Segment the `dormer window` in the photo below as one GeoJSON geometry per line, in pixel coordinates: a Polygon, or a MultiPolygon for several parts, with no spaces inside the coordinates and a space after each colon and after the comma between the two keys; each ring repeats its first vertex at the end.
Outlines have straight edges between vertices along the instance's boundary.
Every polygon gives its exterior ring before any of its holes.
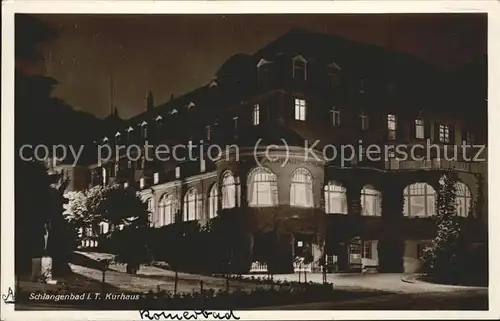
{"type": "Polygon", "coordinates": [[[301,81],[303,81],[307,80],[307,62],[303,56],[299,55],[293,58],[293,79],[301,81]]]}
{"type": "Polygon", "coordinates": [[[396,126],[397,128],[396,116],[392,114],[389,114],[387,120],[388,118],[388,138],[391,139],[395,139],[396,137],[396,126]]]}
{"type": "Polygon", "coordinates": [[[368,130],[369,128],[369,116],[364,113],[361,113],[360,115],[361,125],[361,129],[364,130],[368,130]]]}
{"type": "Polygon", "coordinates": [[[234,116],[233,118],[234,124],[234,133],[236,134],[238,130],[238,116],[234,116]]]}
{"type": "Polygon", "coordinates": [[[158,115],[155,119],[156,122],[159,122],[163,120],[162,116],[160,115],[158,115]]]}
{"type": "Polygon", "coordinates": [[[422,119],[415,119],[415,138],[420,139],[424,139],[424,120],[422,119]]]}
{"type": "Polygon", "coordinates": [[[215,79],[211,81],[209,85],[209,88],[216,87],[218,86],[218,84],[216,80],[215,79]]]}
{"type": "Polygon", "coordinates": [[[333,63],[327,66],[327,77],[328,85],[333,86],[339,86],[340,84],[340,73],[341,69],[337,64],[333,63]]]}
{"type": "Polygon", "coordinates": [[[332,125],[336,127],[340,126],[340,110],[336,107],[334,106],[331,111],[332,115],[331,116],[332,121],[332,125]]]}
{"type": "Polygon", "coordinates": [[[108,137],[104,137],[103,139],[103,143],[105,143],[109,141],[108,137]]]}
{"type": "Polygon", "coordinates": [[[260,119],[260,108],[259,104],[255,104],[253,107],[253,111],[252,116],[253,124],[254,126],[259,125],[260,119]]]}
{"type": "Polygon", "coordinates": [[[132,141],[132,137],[134,129],[131,127],[130,127],[126,130],[127,134],[127,140],[130,144],[132,141]]]}
{"type": "Polygon", "coordinates": [[[140,126],[141,126],[142,136],[143,139],[146,140],[148,139],[148,126],[147,122],[143,121],[140,126]]]}
{"type": "Polygon", "coordinates": [[[261,59],[257,65],[257,73],[258,81],[261,82],[265,81],[269,78],[269,74],[270,68],[272,62],[268,61],[264,59],[261,59]]]}
{"type": "Polygon", "coordinates": [[[193,102],[190,102],[186,107],[188,109],[190,109],[196,106],[195,105],[193,102]]]}
{"type": "Polygon", "coordinates": [[[176,114],[179,112],[175,109],[174,109],[169,113],[172,115],[176,114]]]}
{"type": "Polygon", "coordinates": [[[113,175],[114,177],[118,177],[119,173],[119,163],[117,162],[115,162],[114,167],[114,171],[113,175]]]}
{"type": "Polygon", "coordinates": [[[115,141],[116,145],[119,145],[121,142],[121,133],[119,132],[118,131],[115,135],[115,141]]]}
{"type": "Polygon", "coordinates": [[[211,132],[212,130],[211,126],[206,126],[207,140],[211,140],[211,132]]]}

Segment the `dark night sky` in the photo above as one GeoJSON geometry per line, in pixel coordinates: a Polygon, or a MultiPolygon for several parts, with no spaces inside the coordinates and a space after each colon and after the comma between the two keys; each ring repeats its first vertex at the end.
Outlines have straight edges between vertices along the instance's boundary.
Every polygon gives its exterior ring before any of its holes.
{"type": "Polygon", "coordinates": [[[442,68],[451,69],[459,68],[472,59],[486,53],[486,15],[452,15],[448,14],[424,15],[393,15],[389,21],[389,15],[280,15],[63,15],[37,15],[36,17],[54,27],[60,36],[41,48],[47,55],[46,73],[61,82],[53,94],[64,99],[76,109],[87,111],[101,117],[109,115],[109,80],[112,73],[115,80],[115,102],[122,118],[129,118],[145,110],[145,97],[148,89],[152,90],[156,104],[167,101],[171,94],[179,95],[208,83],[225,60],[235,53],[252,53],[292,28],[297,27],[337,35],[357,41],[392,47],[396,50],[414,54],[442,68]]]}

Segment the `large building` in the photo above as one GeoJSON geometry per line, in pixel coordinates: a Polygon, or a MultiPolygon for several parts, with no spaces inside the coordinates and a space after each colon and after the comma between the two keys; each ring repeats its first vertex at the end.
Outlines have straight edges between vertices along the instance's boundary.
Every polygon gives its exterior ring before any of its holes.
{"type": "MultiPolygon", "coordinates": [[[[254,262],[267,251],[291,268],[294,258],[307,249],[314,257],[313,269],[324,254],[332,271],[375,269],[382,272],[414,272],[420,267],[419,254],[435,235],[435,224],[431,218],[436,212],[436,196],[443,173],[451,167],[458,173],[457,194],[457,212],[466,222],[464,231],[472,244],[487,242],[487,163],[469,159],[480,147],[461,149],[452,161],[454,146],[465,143],[485,145],[487,139],[485,89],[467,87],[485,80],[486,75],[464,76],[439,70],[411,56],[386,49],[302,30],[292,30],[252,55],[236,54],[223,64],[209,84],[156,106],[150,93],[143,113],[131,119],[121,121],[115,113],[106,120],[111,124],[98,143],[114,145],[192,146],[177,150],[177,157],[192,155],[185,160],[131,159],[121,153],[120,160],[91,166],[91,175],[75,173],[88,179],[83,185],[120,183],[137,186],[151,209],[151,224],[157,227],[184,221],[198,220],[203,223],[227,209],[245,218],[249,254],[254,262]],[[399,152],[392,150],[385,152],[386,146],[402,146],[408,150],[418,144],[435,144],[430,150],[415,149],[417,156],[426,156],[423,160],[402,158],[399,152]],[[368,145],[381,147],[381,159],[368,159],[368,145]],[[341,146],[355,146],[357,156],[341,158],[341,146]],[[218,150],[209,146],[221,146],[223,156],[214,161],[206,153],[218,150]],[[334,145],[339,155],[333,158],[334,145]]],[[[266,269],[262,265],[254,264],[253,270],[266,269]]]]}

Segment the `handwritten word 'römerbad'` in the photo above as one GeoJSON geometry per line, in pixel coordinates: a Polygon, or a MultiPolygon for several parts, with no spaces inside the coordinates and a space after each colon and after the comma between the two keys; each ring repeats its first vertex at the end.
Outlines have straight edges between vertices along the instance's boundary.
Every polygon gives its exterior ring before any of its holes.
{"type": "Polygon", "coordinates": [[[226,312],[220,311],[218,312],[214,311],[198,310],[179,312],[167,312],[163,311],[159,312],[154,312],[147,310],[139,310],[140,315],[141,319],[156,320],[198,320],[199,317],[216,319],[221,320],[239,320],[241,317],[236,316],[232,310],[226,312]]]}

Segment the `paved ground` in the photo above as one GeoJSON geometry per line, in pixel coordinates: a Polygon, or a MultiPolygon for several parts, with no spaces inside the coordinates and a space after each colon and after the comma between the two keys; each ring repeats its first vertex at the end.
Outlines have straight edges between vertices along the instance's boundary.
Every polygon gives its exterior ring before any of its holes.
{"type": "MultiPolygon", "coordinates": [[[[369,274],[351,273],[337,273],[335,274],[327,274],[327,281],[333,283],[337,288],[366,289],[400,293],[444,292],[471,291],[480,291],[487,292],[487,288],[477,287],[471,287],[433,284],[412,279],[412,275],[399,273],[392,274],[380,273],[369,274]],[[409,280],[414,283],[404,282],[402,280],[409,280]]],[[[299,274],[288,274],[286,275],[275,275],[274,279],[278,280],[299,281],[299,274]]],[[[322,283],[322,274],[307,274],[307,281],[322,283]]],[[[304,281],[304,275],[302,275],[300,280],[304,281]]],[[[260,275],[262,278],[266,275],[260,275]]]]}
{"type": "MultiPolygon", "coordinates": [[[[434,284],[419,281],[410,275],[398,274],[351,274],[327,274],[327,281],[333,283],[336,288],[356,292],[374,291],[374,296],[346,301],[321,302],[279,307],[273,307],[279,309],[345,309],[349,310],[366,309],[486,309],[488,302],[488,288],[454,286],[434,284]]],[[[111,265],[106,273],[107,292],[131,291],[136,292],[159,291],[157,290],[174,291],[175,272],[152,266],[141,266],[137,275],[125,274],[125,265],[111,265]]],[[[96,291],[100,289],[102,277],[102,272],[94,267],[79,264],[70,264],[75,275],[66,283],[87,291],[96,291]]],[[[178,292],[191,292],[200,290],[200,281],[203,281],[203,289],[225,290],[226,286],[225,279],[221,278],[185,273],[179,273],[178,292]]],[[[39,291],[50,288],[54,290],[62,285],[52,285],[21,282],[20,287],[27,291],[39,291]]],[[[269,285],[257,285],[239,281],[230,280],[230,290],[240,289],[247,290],[258,287],[269,287],[269,285]]],[[[274,280],[298,281],[299,274],[274,275],[274,280]]],[[[307,282],[322,282],[322,274],[307,274],[307,282]]],[[[254,276],[267,277],[267,275],[252,275],[254,276]]],[[[304,281],[303,274],[301,278],[304,281]]]]}

